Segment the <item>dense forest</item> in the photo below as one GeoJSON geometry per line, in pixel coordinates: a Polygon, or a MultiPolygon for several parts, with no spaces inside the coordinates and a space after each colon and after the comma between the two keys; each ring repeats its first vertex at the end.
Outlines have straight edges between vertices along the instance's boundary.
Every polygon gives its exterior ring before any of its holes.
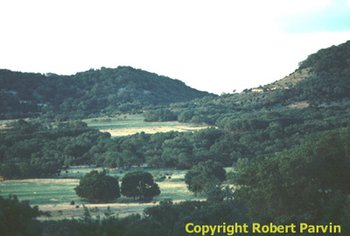
{"type": "Polygon", "coordinates": [[[66,76],[53,74],[41,74],[14,72],[7,70],[0,70],[0,119],[6,119],[44,116],[46,117],[64,119],[81,118],[85,118],[89,116],[96,116],[138,111],[145,107],[153,105],[164,105],[176,102],[183,102],[208,95],[213,96],[215,95],[196,90],[186,86],[183,82],[141,70],[128,67],[119,67],[115,69],[104,68],[82,72],[70,76],[66,76]]]}
{"type": "MultiPolygon", "coordinates": [[[[157,206],[145,210],[143,214],[120,218],[107,217],[103,219],[94,219],[87,210],[83,219],[75,220],[50,221],[40,224],[34,218],[43,213],[14,198],[0,198],[0,204],[13,206],[13,214],[17,214],[22,209],[29,213],[23,218],[24,226],[16,230],[11,218],[7,219],[9,232],[25,232],[29,235],[164,235],[187,235],[184,231],[186,223],[220,225],[224,222],[250,223],[254,222],[284,224],[304,222],[311,224],[341,224],[343,236],[350,233],[350,174],[350,41],[343,44],[318,51],[302,62],[297,70],[281,80],[267,85],[237,93],[203,97],[204,93],[199,93],[198,97],[190,95],[185,99],[173,101],[165,88],[158,87],[170,100],[164,100],[160,97],[143,101],[138,92],[130,97],[130,102],[121,99],[119,103],[107,103],[104,96],[93,96],[101,98],[100,103],[93,99],[92,106],[79,106],[90,100],[86,97],[98,83],[93,83],[102,72],[113,73],[126,70],[131,73],[129,68],[107,69],[85,72],[79,75],[87,80],[83,87],[61,87],[56,84],[58,90],[51,90],[52,101],[39,106],[45,97],[33,94],[23,86],[20,93],[9,87],[0,94],[6,98],[2,101],[1,117],[40,116],[35,120],[16,120],[0,130],[0,175],[10,179],[57,176],[66,166],[88,164],[99,166],[127,168],[136,165],[145,165],[150,167],[188,169],[185,179],[190,191],[202,194],[208,201],[174,203],[170,201],[163,201],[157,206]],[[174,132],[151,134],[140,133],[128,136],[112,138],[109,134],[90,128],[76,118],[85,116],[127,111],[136,111],[141,108],[146,121],[158,121],[177,120],[181,122],[202,123],[210,124],[211,128],[189,133],[174,132]],[[24,94],[29,92],[27,102],[34,98],[33,103],[20,103],[19,94],[24,94]],[[45,119],[56,114],[64,115],[68,121],[45,119]],[[223,172],[222,166],[233,167],[233,171],[228,173],[223,172]],[[84,96],[78,93],[79,88],[88,89],[84,96]],[[12,104],[23,106],[11,111],[12,104]],[[60,89],[69,89],[66,96],[60,89]],[[131,105],[123,111],[122,105],[131,105]],[[61,101],[54,96],[62,96],[61,101]],[[27,227],[35,224],[35,228],[27,227]]],[[[55,80],[56,75],[36,75],[47,81],[55,80]]],[[[79,81],[72,77],[61,77],[56,81],[79,81]]],[[[0,209],[0,217],[7,217],[7,209],[0,209]]],[[[144,87],[153,86],[146,78],[144,87]]],[[[135,73],[142,77],[141,71],[131,70],[135,73]]],[[[12,85],[2,77],[6,86],[12,85]]]]}

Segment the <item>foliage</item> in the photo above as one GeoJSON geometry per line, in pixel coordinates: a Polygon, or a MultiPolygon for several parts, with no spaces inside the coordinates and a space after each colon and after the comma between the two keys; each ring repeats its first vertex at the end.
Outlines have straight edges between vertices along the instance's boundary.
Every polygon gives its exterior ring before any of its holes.
{"type": "Polygon", "coordinates": [[[153,177],[150,173],[141,171],[135,171],[137,172],[132,172],[128,173],[122,178],[121,191],[122,194],[128,197],[138,198],[140,200],[149,200],[153,198],[154,196],[158,196],[160,193],[159,185],[154,182],[153,177]]]}
{"type": "Polygon", "coordinates": [[[75,189],[78,196],[91,200],[104,201],[112,200],[120,197],[120,192],[118,179],[114,177],[107,176],[105,171],[99,173],[98,171],[92,171],[87,174],[80,180],[79,185],[75,189]]]}
{"type": "MultiPolygon", "coordinates": [[[[111,139],[109,135],[88,128],[81,122],[52,124],[48,123],[32,123],[20,120],[0,133],[0,174],[10,178],[57,175],[63,165],[80,164],[95,164],[99,166],[124,167],[145,164],[152,167],[173,167],[183,169],[192,168],[185,177],[191,191],[208,193],[208,202],[186,202],[177,204],[167,201],[145,211],[144,217],[133,216],[122,219],[108,219],[100,221],[76,221],[48,222],[44,224],[46,235],[65,235],[183,235],[183,228],[186,221],[201,224],[221,224],[227,222],[296,223],[300,221],[319,224],[332,222],[342,224],[345,233],[349,233],[350,207],[350,165],[350,132],[349,128],[350,104],[349,88],[350,54],[350,41],[342,45],[322,50],[308,57],[293,74],[283,80],[255,89],[246,90],[241,93],[225,94],[218,97],[207,97],[161,107],[173,101],[183,101],[196,97],[191,95],[181,100],[180,86],[173,92],[161,81],[155,95],[151,90],[153,79],[141,71],[128,68],[92,70],[69,77],[35,75],[1,71],[0,76],[1,87],[0,104],[3,118],[43,114],[60,119],[125,111],[147,108],[146,119],[155,120],[177,119],[182,122],[207,123],[217,127],[192,133],[139,134],[111,139]],[[236,167],[229,177],[235,187],[235,191],[218,187],[225,178],[220,165],[236,167]],[[15,76],[17,82],[11,83],[15,76]]],[[[142,199],[150,198],[160,193],[150,174],[139,172],[125,175],[120,191],[127,196],[142,199]]]]}
{"type": "Polygon", "coordinates": [[[42,230],[41,226],[38,221],[34,219],[44,213],[38,211],[38,207],[30,207],[28,202],[19,201],[16,196],[9,196],[9,198],[4,198],[0,196],[0,235],[13,236],[22,235],[35,236],[40,235],[42,230]]]}
{"type": "Polygon", "coordinates": [[[177,117],[175,113],[168,109],[166,109],[162,108],[162,109],[149,110],[144,113],[145,121],[149,122],[156,121],[173,121],[177,120],[177,117]]]}
{"type": "Polygon", "coordinates": [[[186,173],[185,177],[185,181],[187,185],[189,190],[195,193],[209,193],[213,189],[220,185],[226,178],[226,173],[221,164],[217,162],[211,161],[207,161],[205,162],[201,162],[194,166],[186,173]]]}
{"type": "Polygon", "coordinates": [[[174,204],[170,201],[164,201],[157,206],[149,208],[144,212],[144,216],[134,215],[123,218],[109,218],[100,220],[86,221],[71,220],[43,222],[44,231],[43,236],[54,236],[68,235],[73,236],[97,236],[101,235],[112,236],[128,236],[141,235],[152,236],[161,235],[165,236],[182,235],[187,235],[184,231],[184,225],[189,222],[197,224],[207,224],[212,225],[221,224],[224,222],[233,222],[244,223],[248,221],[245,215],[245,209],[231,201],[215,203],[199,202],[185,202],[174,204]]]}
{"type": "Polygon", "coordinates": [[[267,158],[261,158],[250,161],[244,160],[240,161],[237,165],[236,173],[233,176],[233,183],[240,186],[236,193],[239,200],[243,202],[247,207],[249,211],[249,215],[252,219],[264,222],[305,222],[322,223],[333,222],[342,223],[346,229],[348,217],[348,201],[350,194],[350,174],[349,170],[350,166],[350,129],[322,133],[319,137],[309,141],[299,148],[281,153],[267,158]]]}
{"type": "MultiPolygon", "coordinates": [[[[69,122],[54,126],[50,123],[38,124],[26,124],[22,121],[12,128],[0,131],[0,174],[10,178],[56,176],[64,165],[94,164],[98,166],[123,167],[146,164],[151,167],[169,167],[181,169],[188,169],[200,162],[211,160],[220,162],[225,166],[233,166],[239,158],[250,158],[272,155],[279,152],[297,147],[307,138],[320,132],[348,126],[350,113],[349,81],[347,76],[349,69],[347,59],[349,41],[343,45],[323,50],[309,57],[295,73],[310,67],[311,72],[302,80],[287,86],[278,86],[282,81],[261,87],[259,91],[247,90],[241,93],[225,94],[218,97],[207,97],[187,102],[172,104],[166,107],[149,107],[145,113],[150,119],[165,120],[177,116],[179,120],[189,122],[204,122],[217,127],[193,133],[171,133],[150,135],[144,133],[112,139],[107,135],[88,128],[81,123],[74,125],[69,122]],[[300,102],[305,105],[298,108],[300,102]]],[[[77,75],[84,83],[90,81],[86,86],[91,86],[96,78],[105,82],[114,80],[109,78],[128,78],[128,82],[135,81],[130,78],[142,78],[142,71],[125,68],[114,69],[104,69],[82,73],[77,75]]],[[[82,110],[81,115],[85,115],[83,108],[76,110],[72,104],[74,112],[82,110]]],[[[65,110],[66,118],[72,118],[71,113],[65,110]]],[[[47,81],[62,80],[45,77],[47,81]]],[[[6,84],[10,84],[10,79],[4,79],[6,84]]],[[[26,87],[22,87],[21,93],[26,91],[26,87]]],[[[59,115],[60,108],[55,108],[59,115]]],[[[73,103],[80,100],[73,99],[73,103]]],[[[85,100],[78,104],[85,104],[85,100]]],[[[88,95],[81,97],[86,99],[88,95]]]]}
{"type": "Polygon", "coordinates": [[[103,68],[99,70],[91,70],[73,75],[69,76],[64,76],[52,74],[39,74],[15,72],[7,70],[0,70],[0,118],[4,119],[30,117],[42,116],[53,117],[60,119],[85,118],[91,115],[95,116],[100,115],[124,112],[130,112],[138,110],[151,105],[163,105],[175,102],[182,102],[209,95],[209,93],[199,91],[186,86],[183,82],[129,67],[119,67],[115,69],[103,68]]]}
{"type": "Polygon", "coordinates": [[[84,122],[75,122],[55,123],[40,121],[42,122],[29,122],[20,120],[12,123],[7,129],[0,131],[0,175],[4,176],[9,179],[18,178],[49,177],[57,176],[65,165],[89,164],[88,153],[91,147],[98,143],[110,138],[110,134],[101,133],[96,130],[88,128],[84,122]]]}

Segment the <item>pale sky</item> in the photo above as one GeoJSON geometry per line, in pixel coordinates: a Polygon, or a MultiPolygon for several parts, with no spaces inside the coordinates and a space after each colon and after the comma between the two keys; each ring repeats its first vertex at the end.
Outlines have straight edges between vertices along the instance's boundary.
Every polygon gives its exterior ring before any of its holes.
{"type": "Polygon", "coordinates": [[[109,67],[113,68],[123,65],[131,66],[184,81],[188,85],[197,89],[217,93],[237,91],[266,84],[282,78],[295,70],[300,62],[310,54],[320,49],[345,42],[350,39],[350,0],[172,0],[43,0],[0,0],[0,68],[26,72],[72,74],[92,68],[109,67]]]}

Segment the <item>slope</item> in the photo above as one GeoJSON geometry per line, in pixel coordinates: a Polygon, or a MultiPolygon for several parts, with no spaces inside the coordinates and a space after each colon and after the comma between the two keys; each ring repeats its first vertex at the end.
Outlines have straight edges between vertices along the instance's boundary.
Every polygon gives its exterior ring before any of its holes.
{"type": "Polygon", "coordinates": [[[54,117],[58,117],[66,119],[109,114],[121,112],[129,112],[141,109],[148,106],[155,105],[165,105],[170,103],[187,101],[209,95],[209,93],[199,91],[186,86],[183,82],[141,70],[128,67],[119,67],[115,69],[105,68],[78,73],[70,76],[66,76],[51,74],[41,74],[14,72],[7,70],[0,70],[0,118],[4,119],[24,117],[44,115],[54,117]]]}

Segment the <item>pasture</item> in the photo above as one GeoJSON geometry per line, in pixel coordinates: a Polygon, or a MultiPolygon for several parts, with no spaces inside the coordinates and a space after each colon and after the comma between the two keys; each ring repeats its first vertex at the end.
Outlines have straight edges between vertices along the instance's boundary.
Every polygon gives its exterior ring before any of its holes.
{"type": "Polygon", "coordinates": [[[174,131],[185,132],[197,131],[198,130],[208,128],[208,126],[204,125],[197,125],[185,123],[180,123],[176,121],[162,122],[145,122],[143,116],[138,114],[125,114],[112,117],[105,117],[86,119],[82,121],[86,122],[90,128],[91,127],[98,129],[102,132],[109,132],[113,136],[121,136],[130,135],[142,132],[153,134],[153,133],[174,131]]]}
{"type": "MultiPolygon", "coordinates": [[[[123,197],[111,202],[105,203],[94,203],[88,202],[78,197],[75,193],[74,189],[79,183],[79,178],[92,169],[89,167],[71,167],[61,173],[60,178],[48,179],[37,179],[11,180],[0,182],[0,195],[7,196],[10,194],[17,195],[20,200],[28,200],[31,205],[38,205],[40,210],[50,212],[53,217],[41,217],[41,220],[78,218],[84,216],[84,206],[89,209],[92,216],[98,216],[103,217],[107,215],[122,216],[138,213],[142,213],[145,208],[158,204],[160,201],[170,199],[174,202],[178,202],[188,200],[200,200],[200,198],[195,198],[193,193],[189,192],[184,181],[184,176],[187,171],[178,170],[164,169],[132,168],[128,170],[114,169],[109,169],[109,175],[118,177],[120,179],[128,172],[142,169],[152,173],[161,190],[161,194],[151,202],[144,203],[136,202],[129,198],[123,197]],[[74,204],[70,203],[74,200],[74,204]]],[[[100,170],[99,168],[94,168],[100,170]]]]}

